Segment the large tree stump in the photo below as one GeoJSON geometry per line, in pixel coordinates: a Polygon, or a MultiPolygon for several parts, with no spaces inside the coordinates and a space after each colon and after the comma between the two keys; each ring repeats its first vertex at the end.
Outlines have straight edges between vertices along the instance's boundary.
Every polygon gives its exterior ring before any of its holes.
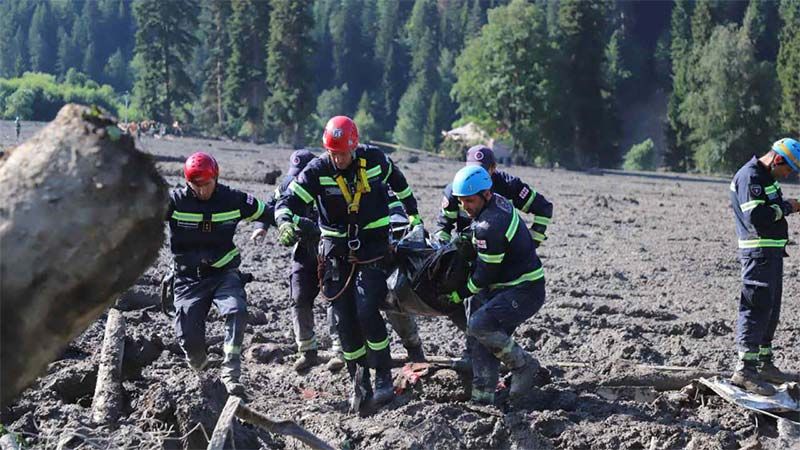
{"type": "Polygon", "coordinates": [[[123,395],[122,388],[121,371],[124,353],[126,329],[124,317],[120,311],[112,308],[108,313],[104,337],[98,370],[97,381],[92,406],[92,422],[99,424],[115,424],[122,409],[122,399],[123,395]]]}
{"type": "Polygon", "coordinates": [[[136,150],[132,138],[120,134],[114,122],[96,109],[75,105],[66,105],[55,119],[29,140],[5,155],[0,161],[0,312],[0,406],[5,406],[40,374],[70,340],[77,336],[109,306],[110,300],[130,286],[155,259],[163,241],[163,221],[167,204],[166,185],[148,156],[136,150]]]}

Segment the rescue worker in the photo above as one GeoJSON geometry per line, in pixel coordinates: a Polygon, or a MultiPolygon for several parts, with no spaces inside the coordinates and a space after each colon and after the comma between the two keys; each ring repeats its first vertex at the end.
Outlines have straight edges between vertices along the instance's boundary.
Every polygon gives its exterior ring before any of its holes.
{"type": "Polygon", "coordinates": [[[21,130],[21,124],[19,116],[15,116],[15,127],[16,141],[18,142],[20,138],[21,130]]]}
{"type": "Polygon", "coordinates": [[[735,220],[743,284],[741,291],[736,329],[736,344],[738,352],[738,360],[731,382],[752,392],[763,395],[773,395],[776,389],[768,383],[781,383],[790,379],[774,365],[772,344],[781,309],[783,262],[788,235],[787,215],[798,212],[800,205],[796,199],[784,199],[778,179],[784,178],[800,169],[800,142],[787,138],[775,142],[769,151],[758,159],[755,155],[736,173],[730,186],[730,197],[735,220]]]}
{"type": "Polygon", "coordinates": [[[238,268],[240,261],[239,251],[232,241],[237,225],[241,220],[262,222],[270,219],[265,213],[265,203],[250,195],[228,187],[218,182],[219,168],[215,159],[209,154],[199,152],[191,155],[184,164],[185,187],[175,189],[171,192],[167,218],[170,230],[170,246],[174,259],[175,330],[179,342],[191,367],[199,371],[206,367],[205,320],[212,303],[225,319],[224,357],[220,378],[230,395],[240,395],[245,391],[239,380],[241,371],[240,356],[247,316],[244,284],[238,268]]]}
{"type": "Polygon", "coordinates": [[[508,200],[492,191],[492,177],[481,165],[469,165],[458,171],[452,184],[452,192],[471,221],[472,242],[477,252],[467,284],[450,294],[450,302],[459,303],[472,296],[468,305],[467,337],[473,371],[472,400],[477,403],[494,404],[500,361],[513,373],[509,392],[511,399],[525,394],[533,384],[539,363],[510,337],[516,328],[540,309],[545,299],[545,284],[542,264],[536,253],[536,245],[514,205],[508,200]]]}
{"type": "MultiPolygon", "coordinates": [[[[318,364],[318,344],[314,331],[313,303],[319,292],[319,284],[317,270],[317,239],[305,243],[302,238],[294,247],[292,257],[293,261],[290,274],[290,293],[293,303],[293,329],[300,356],[293,366],[298,373],[318,364]]],[[[418,362],[424,361],[424,354],[416,323],[413,317],[397,313],[386,311],[386,318],[400,337],[411,361],[418,362]]],[[[275,205],[280,197],[288,192],[288,186],[315,156],[307,150],[297,150],[290,156],[290,165],[286,175],[266,205],[266,214],[274,215],[275,205]]],[[[331,371],[339,371],[345,364],[342,356],[342,350],[338,335],[332,302],[326,302],[333,356],[325,366],[331,371]]],[[[403,219],[407,228],[409,221],[401,202],[390,192],[390,207],[393,219],[399,221],[403,219]]],[[[265,235],[268,224],[258,222],[251,238],[260,239],[265,235]]],[[[316,227],[318,215],[313,205],[308,205],[303,217],[313,220],[316,227]]],[[[276,225],[273,219],[269,224],[276,225]]],[[[403,229],[402,225],[398,225],[398,229],[403,229]]],[[[393,233],[396,228],[392,226],[393,233]]]]}
{"type": "MultiPolygon", "coordinates": [[[[546,239],[546,230],[552,219],[553,207],[541,194],[518,178],[508,173],[498,169],[493,151],[484,145],[477,145],[470,148],[467,153],[466,166],[481,166],[491,175],[492,183],[492,192],[499,194],[511,201],[515,208],[524,213],[530,213],[534,215],[531,231],[536,246],[546,239]]],[[[452,192],[452,183],[445,187],[440,212],[434,237],[439,243],[444,244],[451,241],[453,227],[457,233],[466,230],[471,222],[470,218],[459,208],[459,204],[452,192]]]]}
{"type": "Polygon", "coordinates": [[[359,144],[356,124],[347,116],[335,116],[328,121],[323,132],[323,145],[327,152],[310,163],[289,186],[291,194],[281,198],[276,207],[276,221],[279,226],[279,241],[284,245],[293,245],[298,239],[298,227],[291,218],[309,205],[316,204],[322,237],[320,248],[323,297],[332,301],[346,365],[355,385],[350,406],[356,410],[360,401],[358,384],[362,384],[365,396],[373,395],[367,370],[362,376],[358,366],[375,368],[374,401],[379,404],[389,401],[393,396],[389,339],[379,306],[387,295],[385,259],[389,254],[389,214],[387,185],[396,193],[409,215],[412,225],[421,225],[416,201],[400,169],[377,148],[359,144]]]}
{"type": "MultiPolygon", "coordinates": [[[[317,352],[318,345],[314,330],[313,303],[319,292],[317,269],[317,240],[307,236],[296,243],[292,252],[292,263],[290,271],[290,296],[292,300],[292,318],[294,335],[300,356],[293,366],[298,373],[318,364],[317,352]]],[[[275,206],[281,196],[286,194],[289,185],[316,155],[307,150],[296,150],[290,157],[290,165],[286,176],[276,188],[272,197],[266,202],[266,214],[273,218],[262,224],[256,224],[256,229],[250,238],[259,239],[264,236],[269,225],[277,226],[274,220],[275,206]]],[[[311,220],[316,228],[317,212],[313,204],[305,206],[298,216],[311,220]]],[[[342,353],[337,333],[331,333],[334,354],[342,353]]],[[[286,214],[295,217],[287,209],[286,214]]],[[[332,317],[332,311],[327,315],[332,317]]],[[[339,358],[333,358],[334,363],[339,358]]],[[[328,308],[333,308],[329,303],[328,308]]]]}

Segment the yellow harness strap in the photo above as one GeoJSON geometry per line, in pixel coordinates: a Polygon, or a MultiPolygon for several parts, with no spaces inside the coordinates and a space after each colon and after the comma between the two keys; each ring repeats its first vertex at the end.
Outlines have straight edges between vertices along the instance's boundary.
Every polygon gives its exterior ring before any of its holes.
{"type": "Polygon", "coordinates": [[[341,174],[337,175],[335,180],[339,188],[343,195],[345,200],[348,205],[348,213],[355,214],[359,213],[359,208],[361,197],[364,192],[370,192],[370,188],[366,172],[366,160],[363,158],[358,158],[357,162],[358,166],[357,178],[358,180],[355,195],[352,194],[341,174]]]}

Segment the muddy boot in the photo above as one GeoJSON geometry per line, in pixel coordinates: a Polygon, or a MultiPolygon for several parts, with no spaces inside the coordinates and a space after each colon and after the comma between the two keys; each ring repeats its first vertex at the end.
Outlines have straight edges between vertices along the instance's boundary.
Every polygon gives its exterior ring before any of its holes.
{"type": "Polygon", "coordinates": [[[762,361],[760,366],[758,369],[758,374],[762,380],[772,383],[778,384],[782,384],[786,382],[794,381],[794,377],[789,374],[785,373],[775,366],[772,361],[762,361]]]}
{"type": "Polygon", "coordinates": [[[512,376],[511,385],[509,391],[510,398],[517,398],[528,394],[534,385],[537,373],[540,366],[537,360],[534,358],[511,339],[509,344],[496,355],[506,366],[511,372],[512,376]]]}
{"type": "Polygon", "coordinates": [[[192,369],[198,372],[202,372],[209,367],[210,361],[205,353],[202,357],[195,358],[187,357],[187,361],[192,369]]]}
{"type": "Polygon", "coordinates": [[[298,372],[304,371],[318,364],[317,351],[315,350],[311,350],[302,352],[298,360],[294,364],[294,370],[298,372]]]}
{"type": "Polygon", "coordinates": [[[345,366],[345,362],[342,358],[341,353],[336,352],[326,364],[326,369],[332,372],[337,372],[341,370],[345,366]]]}
{"type": "Polygon", "coordinates": [[[245,391],[243,385],[239,381],[238,377],[223,373],[220,378],[220,379],[226,390],[229,395],[239,396],[243,396],[245,391]]]}
{"type": "Polygon", "coordinates": [[[394,396],[394,389],[392,376],[390,368],[384,369],[377,369],[376,372],[374,399],[377,404],[381,405],[390,402],[394,396]]]}
{"type": "Polygon", "coordinates": [[[332,334],[332,338],[333,342],[331,349],[333,355],[326,365],[327,370],[331,372],[337,372],[341,370],[345,365],[345,361],[343,360],[341,344],[338,338],[338,335],[332,334]]]}
{"type": "Polygon", "coordinates": [[[759,395],[770,396],[775,394],[775,388],[760,377],[756,368],[755,362],[747,361],[740,361],[730,380],[731,383],[748,391],[759,395]]]}
{"type": "Polygon", "coordinates": [[[405,347],[408,355],[408,362],[426,362],[424,351],[422,345],[417,345],[419,346],[405,347]]]}

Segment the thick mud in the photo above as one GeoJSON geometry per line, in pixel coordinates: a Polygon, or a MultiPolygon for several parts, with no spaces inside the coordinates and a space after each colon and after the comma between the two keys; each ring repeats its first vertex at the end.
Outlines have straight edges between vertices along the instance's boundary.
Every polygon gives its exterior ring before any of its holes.
{"type": "MultiPolygon", "coordinates": [[[[517,329],[516,339],[542,361],[550,378],[521,401],[502,408],[471,406],[458,375],[447,369],[432,371],[390,404],[366,418],[347,412],[348,384],[344,372],[331,374],[321,365],[300,376],[290,368],[294,357],[287,272],[290,251],[276,243],[275,229],[262,244],[248,241],[252,225],[241,225],[236,241],[243,254],[242,270],[253,273],[257,280],[247,285],[251,321],[246,333],[243,381],[248,390],[248,405],[277,419],[292,419],[335,447],[349,449],[411,448],[416,449],[683,449],[789,448],[800,445],[772,419],[754,416],[712,396],[693,398],[646,387],[612,388],[602,386],[622,376],[636,384],[637,374],[631,364],[682,366],[717,372],[729,371],[734,358],[733,339],[739,287],[739,271],[726,179],[668,174],[584,173],[505,166],[555,203],[554,220],[540,253],[546,269],[547,302],[540,312],[517,329]]],[[[40,380],[0,415],[0,421],[7,429],[23,434],[30,448],[149,448],[204,448],[226,397],[213,367],[199,378],[184,362],[170,322],[157,305],[159,272],[170,264],[166,246],[157,261],[121,300],[128,332],[123,370],[126,408],[117,427],[97,427],[89,421],[105,320],[103,316],[71,344],[40,380]]],[[[276,173],[284,171],[291,150],[223,141],[143,138],[139,147],[153,155],[169,184],[179,184],[182,159],[195,150],[210,151],[220,160],[221,181],[266,199],[273,192],[276,173]]],[[[435,157],[393,153],[393,159],[405,173],[420,203],[424,221],[432,229],[440,202],[440,192],[461,164],[435,157]]],[[[800,318],[797,245],[791,241],[786,261],[782,318],[775,343],[778,365],[794,372],[800,371],[800,318]]],[[[418,318],[426,354],[457,357],[463,349],[463,337],[445,318],[418,318]]],[[[233,435],[235,448],[303,448],[297,440],[237,423],[233,435]]],[[[223,325],[214,311],[207,321],[207,340],[217,365],[222,356],[223,325]]],[[[324,305],[316,307],[317,331],[324,348],[329,345],[324,305]]],[[[13,123],[0,122],[0,147],[13,144],[13,123]]],[[[784,183],[787,195],[800,195],[800,186],[784,183]]],[[[398,338],[393,335],[392,349],[404,353],[398,338]]],[[[34,124],[24,123],[23,136],[33,131],[34,124]]]]}

